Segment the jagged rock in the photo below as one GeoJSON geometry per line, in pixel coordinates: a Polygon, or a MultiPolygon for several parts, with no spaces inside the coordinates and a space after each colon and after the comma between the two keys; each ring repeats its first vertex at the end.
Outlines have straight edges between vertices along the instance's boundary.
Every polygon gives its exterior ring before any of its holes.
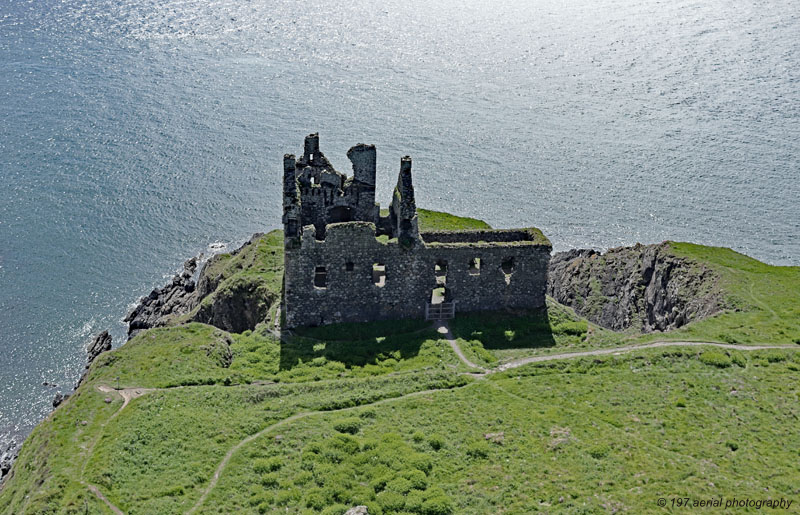
{"type": "MultiPolygon", "coordinates": [[[[209,259],[201,271],[196,286],[198,302],[215,291],[218,287],[223,278],[211,272],[213,266],[224,254],[217,254],[209,259]]],[[[231,257],[239,254],[250,245],[254,243],[264,235],[264,233],[254,233],[250,239],[237,249],[230,253],[231,257]]]]}
{"type": "Polygon", "coordinates": [[[97,335],[87,349],[87,369],[100,354],[111,350],[112,346],[112,338],[106,330],[97,335]]]}
{"type": "Polygon", "coordinates": [[[645,332],[670,330],[716,313],[725,307],[718,285],[719,277],[714,271],[697,262],[678,257],[669,252],[668,242],[656,245],[640,245],[611,249],[604,254],[590,249],[573,250],[555,254],[550,261],[548,284],[548,294],[561,303],[571,307],[580,315],[601,326],[615,330],[624,330],[632,326],[645,332]]]}
{"type": "Polygon", "coordinates": [[[345,514],[346,515],[369,515],[367,506],[361,505],[349,509],[345,514]]]}
{"type": "Polygon", "coordinates": [[[254,281],[237,283],[230,288],[225,288],[223,292],[218,290],[210,302],[201,304],[199,309],[192,319],[196,321],[209,324],[229,332],[241,332],[254,329],[256,325],[267,317],[270,305],[276,300],[274,294],[266,288],[262,288],[260,283],[254,281]]]}
{"type": "MultiPolygon", "coordinates": [[[[275,300],[269,291],[261,291],[261,285],[258,281],[237,283],[222,291],[217,291],[224,278],[215,266],[222,257],[213,256],[206,263],[200,273],[196,284],[192,279],[198,265],[196,257],[185,262],[183,272],[174,276],[168,284],[161,288],[156,288],[147,296],[142,298],[137,306],[124,320],[129,323],[128,332],[129,339],[144,330],[166,325],[170,317],[191,314],[191,320],[209,324],[227,331],[239,332],[251,329],[266,318],[270,304],[275,300]],[[216,293],[213,299],[205,304],[200,302],[213,293],[216,293]]],[[[235,256],[262,237],[264,233],[256,233],[240,247],[229,255],[235,256]]]]}
{"type": "Polygon", "coordinates": [[[75,387],[75,391],[83,383],[88,373],[90,366],[99,355],[112,349],[112,338],[108,332],[109,331],[103,331],[94,338],[87,348],[87,363],[84,371],[81,377],[75,387]]]}
{"type": "Polygon", "coordinates": [[[2,482],[7,476],[11,470],[12,466],[18,455],[19,449],[19,445],[16,439],[12,439],[4,444],[0,449],[0,482],[2,482]]]}
{"type": "Polygon", "coordinates": [[[64,402],[69,396],[69,394],[63,394],[59,391],[55,396],[52,402],[53,409],[54,408],[56,408],[64,402]]]}
{"type": "Polygon", "coordinates": [[[137,306],[126,316],[125,321],[129,323],[128,332],[129,339],[144,330],[154,327],[163,326],[167,317],[186,314],[197,305],[198,297],[195,293],[196,286],[192,278],[197,268],[197,258],[191,258],[184,263],[184,270],[173,277],[170,283],[162,288],[156,288],[147,296],[142,298],[137,306]]]}

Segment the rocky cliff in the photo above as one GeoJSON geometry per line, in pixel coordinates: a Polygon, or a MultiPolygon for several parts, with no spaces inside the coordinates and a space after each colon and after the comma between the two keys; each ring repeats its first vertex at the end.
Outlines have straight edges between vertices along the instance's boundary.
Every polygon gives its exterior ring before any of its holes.
{"type": "Polygon", "coordinates": [[[169,284],[151,291],[149,295],[140,299],[138,305],[128,314],[124,320],[129,323],[128,330],[129,339],[144,330],[165,325],[169,317],[183,315],[188,313],[198,304],[198,298],[193,277],[197,267],[197,258],[191,258],[185,262],[183,272],[175,275],[169,284]]]}
{"type": "Polygon", "coordinates": [[[578,313],[601,326],[615,330],[635,329],[647,332],[670,330],[716,313],[725,307],[719,286],[719,278],[716,273],[701,263],[676,256],[670,252],[669,242],[656,245],[640,245],[611,249],[604,254],[586,249],[558,253],[551,258],[548,283],[548,294],[561,303],[571,307],[578,313]]]}
{"type": "Polygon", "coordinates": [[[267,235],[257,233],[240,248],[229,254],[219,254],[212,257],[205,263],[195,283],[193,277],[198,265],[196,257],[185,262],[183,272],[174,276],[170,283],[154,290],[147,296],[142,298],[124,320],[129,323],[128,332],[129,339],[146,329],[193,321],[206,323],[227,331],[240,332],[251,329],[268,318],[271,306],[278,300],[280,293],[280,282],[275,280],[277,270],[282,268],[281,232],[274,232],[267,235]]]}

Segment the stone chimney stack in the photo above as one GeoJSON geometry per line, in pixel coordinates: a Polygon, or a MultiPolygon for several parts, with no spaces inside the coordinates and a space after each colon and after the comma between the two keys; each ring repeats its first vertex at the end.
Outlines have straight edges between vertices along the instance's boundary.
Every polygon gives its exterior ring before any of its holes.
{"type": "Polygon", "coordinates": [[[296,163],[295,156],[291,154],[284,154],[284,174],[283,178],[284,200],[284,207],[286,207],[288,203],[292,203],[292,201],[297,199],[296,168],[296,163]]]}
{"type": "Polygon", "coordinates": [[[397,226],[395,230],[397,236],[400,241],[405,244],[412,244],[419,238],[418,224],[411,169],[412,169],[412,159],[408,156],[404,156],[401,160],[401,167],[395,192],[390,210],[392,211],[397,220],[397,226]]]}
{"type": "Polygon", "coordinates": [[[304,161],[308,164],[314,164],[318,161],[320,156],[319,153],[319,133],[313,133],[305,137],[304,146],[304,161]]]}
{"type": "Polygon", "coordinates": [[[296,163],[295,156],[291,154],[284,154],[284,177],[283,186],[284,192],[283,199],[284,215],[283,213],[284,233],[285,238],[292,238],[300,235],[300,206],[297,182],[296,179],[296,163]]]}

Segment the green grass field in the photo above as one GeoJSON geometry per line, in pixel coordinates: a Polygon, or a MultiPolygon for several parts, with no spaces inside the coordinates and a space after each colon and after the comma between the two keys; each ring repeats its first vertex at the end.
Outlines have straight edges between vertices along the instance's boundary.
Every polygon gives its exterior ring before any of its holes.
{"type": "Polygon", "coordinates": [[[800,343],[800,266],[772,266],[726,248],[672,242],[670,246],[676,255],[702,262],[720,274],[723,288],[729,302],[735,309],[711,318],[693,323],[670,334],[668,338],[682,338],[704,341],[717,341],[733,343],[800,343]]]}
{"type": "MultiPolygon", "coordinates": [[[[760,499],[796,498],[798,491],[800,434],[795,430],[800,412],[799,268],[769,266],[728,250],[673,242],[673,252],[718,270],[732,310],[669,333],[648,335],[608,332],[549,299],[546,309],[531,312],[460,314],[449,327],[468,360],[490,369],[519,358],[604,349],[659,340],[787,344],[786,348],[750,351],[706,346],[662,348],[539,362],[476,378],[430,324],[416,320],[303,328],[277,338],[271,314],[254,329],[235,334],[184,318],[170,326],[147,331],[95,361],[83,386],[32,432],[0,494],[0,513],[113,513],[90,489],[90,484],[124,513],[343,513],[349,507],[366,503],[370,514],[395,514],[664,512],[655,502],[660,498],[704,499],[733,496],[760,499]],[[120,393],[98,389],[119,384],[133,398],[124,406],[120,393]]],[[[268,298],[271,312],[280,293],[281,234],[273,231],[238,254],[216,257],[208,273],[218,285],[209,302],[229,289],[253,287],[268,298]]],[[[479,228],[483,222],[419,210],[427,230],[479,228]]]]}

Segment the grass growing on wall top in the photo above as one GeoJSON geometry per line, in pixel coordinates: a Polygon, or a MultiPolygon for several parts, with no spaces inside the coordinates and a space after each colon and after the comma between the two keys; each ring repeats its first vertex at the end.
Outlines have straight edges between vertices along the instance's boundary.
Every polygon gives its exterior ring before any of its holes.
{"type": "Polygon", "coordinates": [[[456,216],[446,213],[422,209],[417,209],[418,223],[420,232],[433,231],[449,231],[479,229],[491,229],[491,226],[484,221],[473,218],[456,216]]]}

